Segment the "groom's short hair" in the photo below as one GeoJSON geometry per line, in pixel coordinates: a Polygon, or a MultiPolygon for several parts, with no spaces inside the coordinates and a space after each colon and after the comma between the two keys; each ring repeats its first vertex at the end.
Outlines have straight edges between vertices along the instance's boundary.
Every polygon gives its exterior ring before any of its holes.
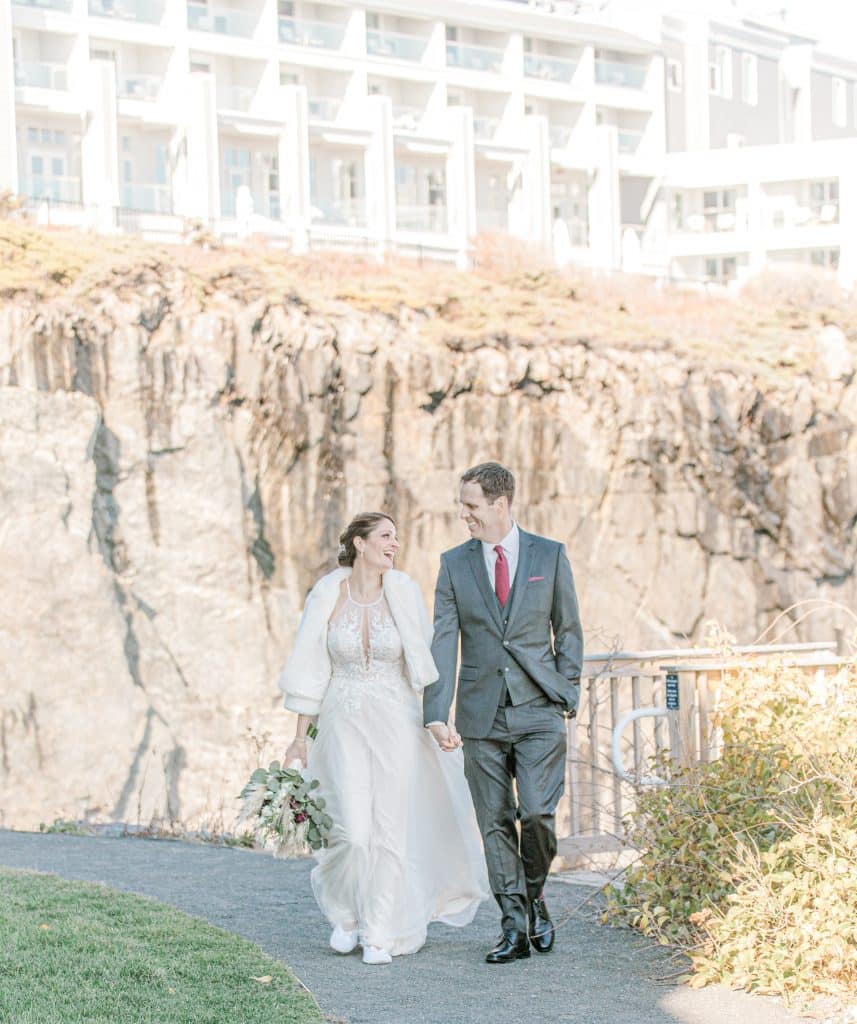
{"type": "Polygon", "coordinates": [[[468,469],[461,477],[461,483],[475,482],[479,484],[487,501],[492,504],[501,496],[505,496],[510,507],[515,493],[515,478],[510,471],[498,463],[494,462],[487,462],[468,469]]]}

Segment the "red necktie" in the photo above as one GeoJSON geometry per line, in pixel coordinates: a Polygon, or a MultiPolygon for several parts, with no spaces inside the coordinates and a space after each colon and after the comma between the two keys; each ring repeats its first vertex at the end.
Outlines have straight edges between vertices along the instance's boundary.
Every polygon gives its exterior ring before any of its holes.
{"type": "Polygon", "coordinates": [[[495,566],[495,580],[494,582],[495,592],[501,607],[505,607],[510,591],[509,568],[503,549],[501,545],[498,545],[493,548],[497,554],[497,558],[495,566]]]}

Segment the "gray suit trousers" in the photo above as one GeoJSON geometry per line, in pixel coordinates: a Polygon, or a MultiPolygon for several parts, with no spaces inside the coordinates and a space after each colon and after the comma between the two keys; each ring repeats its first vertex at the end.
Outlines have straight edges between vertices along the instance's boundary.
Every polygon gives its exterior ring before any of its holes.
{"type": "Polygon", "coordinates": [[[567,740],[565,718],[560,707],[543,696],[526,703],[499,707],[489,734],[484,738],[464,738],[465,775],[469,784],[484,845],[490,884],[502,912],[502,928],[527,933],[528,902],[540,895],[552,861],[556,853],[555,810],[563,792],[567,740]]]}

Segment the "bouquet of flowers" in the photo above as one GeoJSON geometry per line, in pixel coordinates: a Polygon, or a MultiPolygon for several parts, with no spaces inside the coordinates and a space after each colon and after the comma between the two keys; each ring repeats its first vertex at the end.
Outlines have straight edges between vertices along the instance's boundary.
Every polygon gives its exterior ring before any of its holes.
{"type": "Polygon", "coordinates": [[[276,856],[293,856],[307,853],[307,847],[315,851],[327,845],[327,838],[333,823],[331,818],[325,811],[325,800],[319,796],[314,797],[310,794],[319,786],[318,780],[305,778],[299,768],[283,768],[278,761],[272,761],[267,770],[259,767],[252,775],[240,794],[242,805],[238,818],[238,824],[249,824],[257,840],[264,845],[271,841],[276,856]]]}

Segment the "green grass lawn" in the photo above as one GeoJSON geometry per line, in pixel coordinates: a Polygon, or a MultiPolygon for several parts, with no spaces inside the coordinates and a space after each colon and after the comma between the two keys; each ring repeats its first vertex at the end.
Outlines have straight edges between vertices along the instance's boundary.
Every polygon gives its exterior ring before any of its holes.
{"type": "Polygon", "coordinates": [[[69,883],[53,876],[0,870],[0,1023],[5,1024],[309,1024],[323,1021],[316,1004],[286,967],[266,956],[257,946],[155,901],[86,883],[69,883]]]}

